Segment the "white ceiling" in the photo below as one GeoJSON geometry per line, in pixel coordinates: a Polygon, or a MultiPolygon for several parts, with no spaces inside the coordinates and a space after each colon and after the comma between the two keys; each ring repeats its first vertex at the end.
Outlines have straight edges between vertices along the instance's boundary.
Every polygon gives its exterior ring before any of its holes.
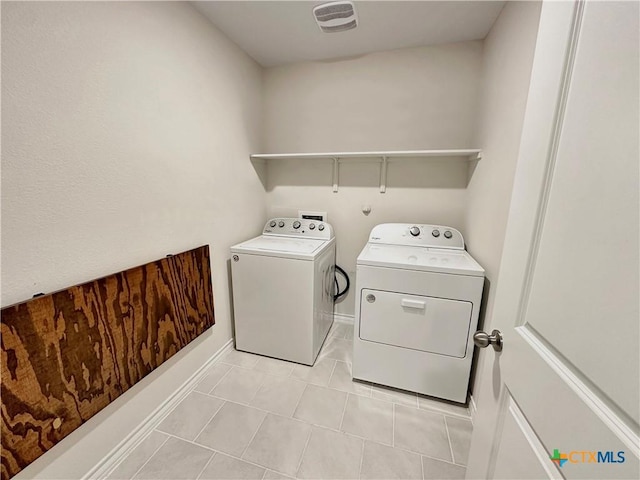
{"type": "Polygon", "coordinates": [[[499,1],[354,1],[360,24],[357,28],[349,31],[329,34],[321,33],[312,15],[312,8],[327,1],[202,1],[191,2],[221,30],[259,63],[266,67],[302,61],[334,59],[393,49],[480,39],[485,37],[499,14],[505,2],[499,1]]]}

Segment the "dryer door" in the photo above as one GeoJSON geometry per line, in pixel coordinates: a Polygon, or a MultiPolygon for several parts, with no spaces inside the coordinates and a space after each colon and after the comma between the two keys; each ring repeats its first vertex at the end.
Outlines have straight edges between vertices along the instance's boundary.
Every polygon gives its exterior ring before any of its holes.
{"type": "Polygon", "coordinates": [[[376,290],[363,289],[361,293],[360,326],[360,338],[364,340],[460,358],[465,358],[472,308],[472,303],[463,301],[423,296],[408,295],[400,293],[376,290]]]}

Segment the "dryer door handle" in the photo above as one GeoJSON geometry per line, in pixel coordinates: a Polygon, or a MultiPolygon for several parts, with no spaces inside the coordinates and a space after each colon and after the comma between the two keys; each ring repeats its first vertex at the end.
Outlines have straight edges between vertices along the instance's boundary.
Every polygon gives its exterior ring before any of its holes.
{"type": "Polygon", "coordinates": [[[420,301],[408,299],[402,299],[401,302],[401,306],[403,307],[417,309],[425,309],[426,305],[425,301],[420,301]]]}

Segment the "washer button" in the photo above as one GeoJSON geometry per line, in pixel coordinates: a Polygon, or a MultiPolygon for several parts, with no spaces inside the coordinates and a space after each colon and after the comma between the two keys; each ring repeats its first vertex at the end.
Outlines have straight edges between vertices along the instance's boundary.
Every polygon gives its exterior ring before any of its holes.
{"type": "Polygon", "coordinates": [[[280,221],[278,224],[278,225],[280,228],[284,227],[285,223],[284,221],[280,221]]]}
{"type": "Polygon", "coordinates": [[[296,229],[300,228],[301,224],[299,221],[294,221],[293,224],[293,228],[296,229]]]}
{"type": "Polygon", "coordinates": [[[276,221],[271,221],[269,224],[272,228],[276,226],[276,221]]]}
{"type": "Polygon", "coordinates": [[[324,224],[320,224],[318,227],[319,232],[320,231],[323,231],[325,227],[324,224]]]}
{"type": "Polygon", "coordinates": [[[415,237],[416,235],[417,237],[420,233],[420,229],[416,226],[412,226],[409,230],[410,234],[415,237]]]}
{"type": "Polygon", "coordinates": [[[432,232],[433,237],[437,237],[436,238],[440,236],[440,234],[439,230],[435,229],[432,232]]]}
{"type": "Polygon", "coordinates": [[[448,239],[452,238],[452,232],[448,230],[444,232],[444,237],[448,239]]]}
{"type": "Polygon", "coordinates": [[[315,228],[315,224],[313,223],[312,223],[309,225],[309,229],[312,230],[316,229],[315,228]]]}

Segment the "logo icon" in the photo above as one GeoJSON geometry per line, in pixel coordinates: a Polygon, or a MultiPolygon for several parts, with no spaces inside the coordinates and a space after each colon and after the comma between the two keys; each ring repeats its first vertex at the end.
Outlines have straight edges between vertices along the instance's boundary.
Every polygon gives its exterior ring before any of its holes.
{"type": "Polygon", "coordinates": [[[567,453],[560,453],[559,449],[554,449],[553,456],[548,457],[561,468],[567,461],[572,464],[585,463],[603,463],[616,464],[625,462],[625,451],[620,451],[616,452],[612,451],[579,451],[575,450],[567,453]]]}
{"type": "Polygon", "coordinates": [[[550,458],[553,462],[557,463],[559,467],[563,467],[564,463],[568,461],[567,455],[562,453],[560,453],[558,449],[554,449],[554,454],[550,458]]]}

